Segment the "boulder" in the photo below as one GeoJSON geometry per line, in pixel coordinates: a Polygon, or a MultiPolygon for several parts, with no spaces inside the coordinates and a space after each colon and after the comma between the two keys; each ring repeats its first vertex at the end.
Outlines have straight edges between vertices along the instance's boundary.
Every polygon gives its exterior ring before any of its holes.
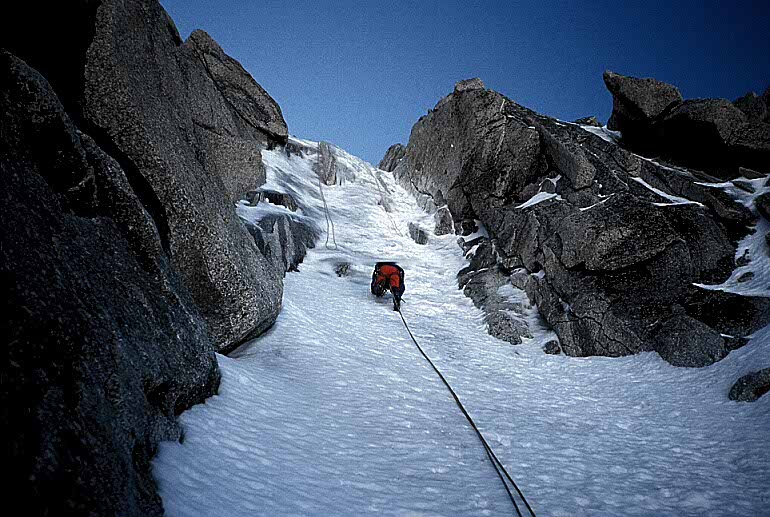
{"type": "Polygon", "coordinates": [[[378,168],[391,173],[396,167],[405,154],[405,148],[401,143],[396,143],[389,147],[379,164],[378,168]]]}
{"type": "Polygon", "coordinates": [[[454,225],[451,213],[447,207],[443,206],[438,209],[434,215],[435,226],[434,230],[434,234],[439,236],[454,233],[454,225]]]}
{"type": "Polygon", "coordinates": [[[350,272],[351,264],[347,262],[342,262],[335,264],[335,274],[339,277],[344,277],[349,276],[350,272]]]}
{"type": "Polygon", "coordinates": [[[410,222],[408,226],[409,234],[412,239],[418,244],[426,244],[428,241],[428,233],[416,223],[410,222]]]}
{"type": "Polygon", "coordinates": [[[500,294],[501,288],[510,287],[508,275],[498,267],[486,267],[475,270],[468,276],[463,288],[464,293],[473,301],[475,306],[483,310],[485,314],[484,318],[489,334],[497,338],[512,344],[522,344],[522,337],[532,337],[526,322],[525,312],[529,307],[529,303],[511,301],[500,294]]]}
{"type": "Polygon", "coordinates": [[[553,355],[558,355],[561,353],[561,349],[557,340],[550,340],[543,346],[543,350],[546,354],[553,355]]]}
{"type": "Polygon", "coordinates": [[[79,132],[44,78],[15,56],[0,51],[0,136],[4,152],[0,153],[0,270],[8,282],[4,305],[6,348],[4,357],[2,395],[6,433],[6,488],[25,500],[25,513],[32,515],[163,515],[163,509],[150,468],[160,440],[181,440],[182,430],[175,418],[180,412],[216,393],[220,377],[207,324],[164,251],[160,231],[122,166],[86,135],[79,132]]]}
{"type": "Polygon", "coordinates": [[[729,399],[740,402],[753,402],[757,400],[762,396],[770,391],[770,368],[766,368],[761,370],[747,374],[738,379],[729,392],[729,399]]]}

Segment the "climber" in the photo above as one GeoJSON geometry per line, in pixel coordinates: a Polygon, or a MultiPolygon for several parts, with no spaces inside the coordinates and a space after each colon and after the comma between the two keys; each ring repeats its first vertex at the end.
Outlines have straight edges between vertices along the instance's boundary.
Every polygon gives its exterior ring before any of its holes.
{"type": "Polygon", "coordinates": [[[375,266],[372,277],[371,290],[372,294],[378,297],[382,296],[386,291],[390,291],[393,295],[394,307],[396,311],[400,310],[401,298],[405,290],[404,283],[404,270],[394,262],[378,262],[375,266]]]}

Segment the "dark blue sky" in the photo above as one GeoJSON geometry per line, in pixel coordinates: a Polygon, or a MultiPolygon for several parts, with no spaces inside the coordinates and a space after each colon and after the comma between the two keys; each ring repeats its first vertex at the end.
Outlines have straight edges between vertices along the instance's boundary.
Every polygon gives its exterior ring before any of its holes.
{"type": "Polygon", "coordinates": [[[208,31],[227,53],[237,59],[280,104],[291,134],[314,140],[328,140],[376,164],[391,143],[407,142],[412,125],[461,79],[478,76],[491,88],[536,111],[566,120],[594,114],[605,123],[611,111],[611,97],[602,83],[601,73],[607,68],[622,74],[656,78],[677,85],[685,98],[722,96],[732,100],[750,90],[760,93],[770,84],[770,1],[680,2],[649,0],[640,2],[610,1],[585,2],[434,0],[406,1],[334,1],[160,0],[175,21],[184,39],[197,27],[208,31]]]}

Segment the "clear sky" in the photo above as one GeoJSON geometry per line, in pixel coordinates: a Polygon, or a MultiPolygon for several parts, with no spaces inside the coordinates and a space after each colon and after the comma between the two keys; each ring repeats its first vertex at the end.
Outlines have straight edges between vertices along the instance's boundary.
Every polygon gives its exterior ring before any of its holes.
{"type": "Polygon", "coordinates": [[[724,97],[732,100],[752,89],[760,94],[770,83],[770,1],[594,1],[550,2],[546,0],[504,1],[443,0],[385,1],[161,0],[185,39],[196,28],[207,30],[229,55],[237,59],[280,104],[291,134],[314,140],[328,140],[375,164],[393,142],[407,143],[412,125],[462,78],[479,77],[491,88],[538,112],[566,120],[594,114],[604,123],[611,113],[611,97],[603,85],[601,74],[607,68],[622,74],[656,78],[677,85],[685,98],[724,97]]]}

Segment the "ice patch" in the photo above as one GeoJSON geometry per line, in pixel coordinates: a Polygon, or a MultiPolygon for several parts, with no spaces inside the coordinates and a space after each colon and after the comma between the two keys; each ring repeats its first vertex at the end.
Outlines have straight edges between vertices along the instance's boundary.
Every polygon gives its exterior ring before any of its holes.
{"type": "Polygon", "coordinates": [[[527,201],[515,207],[515,208],[520,209],[528,208],[550,199],[562,200],[561,196],[555,193],[539,192],[527,201]]]}
{"type": "Polygon", "coordinates": [[[657,195],[670,201],[670,203],[653,203],[654,205],[659,206],[685,205],[692,204],[700,206],[704,206],[702,204],[682,197],[672,195],[654,187],[641,178],[639,177],[631,177],[631,179],[642,185],[657,195]]]}
{"type": "Polygon", "coordinates": [[[615,143],[620,140],[621,136],[620,132],[607,129],[607,126],[599,127],[592,126],[586,125],[578,125],[583,129],[599,137],[608,142],[615,143]]]}

